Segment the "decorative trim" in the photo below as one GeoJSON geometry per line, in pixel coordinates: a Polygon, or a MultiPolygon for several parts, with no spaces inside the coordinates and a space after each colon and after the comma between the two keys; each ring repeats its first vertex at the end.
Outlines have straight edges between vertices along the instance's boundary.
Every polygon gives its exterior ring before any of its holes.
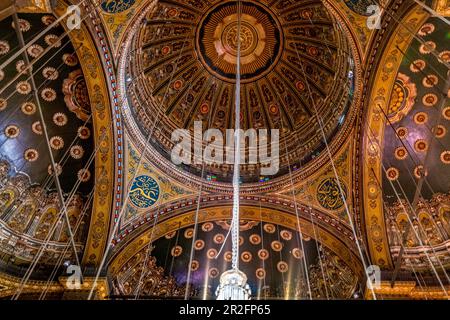
{"type": "MultiPolygon", "coordinates": [[[[75,47],[79,47],[78,52],[81,67],[85,76],[88,93],[91,104],[94,133],[95,145],[99,147],[98,152],[95,158],[95,192],[89,232],[83,259],[83,263],[91,266],[99,264],[103,254],[108,236],[108,228],[111,209],[112,196],[111,192],[114,187],[113,181],[114,170],[113,145],[114,141],[111,118],[111,110],[109,102],[109,88],[107,83],[100,58],[94,42],[85,24],[83,24],[80,29],[74,29],[69,34],[71,40],[75,47]]],[[[59,1],[55,11],[56,15],[61,16],[65,14],[68,4],[63,1],[59,1]]],[[[65,22],[61,24],[65,27],[65,22]]]]}

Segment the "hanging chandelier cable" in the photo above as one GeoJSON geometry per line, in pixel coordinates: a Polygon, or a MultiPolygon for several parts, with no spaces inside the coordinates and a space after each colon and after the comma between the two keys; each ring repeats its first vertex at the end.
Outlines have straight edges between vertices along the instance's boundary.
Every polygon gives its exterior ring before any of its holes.
{"type": "MultiPolygon", "coordinates": [[[[448,294],[436,269],[429,255],[425,249],[424,253],[429,262],[433,272],[435,275],[444,293],[448,296],[448,294]]],[[[399,194],[392,181],[388,179],[392,189],[393,190],[398,201],[404,213],[408,212],[402,202],[399,194]]],[[[420,236],[415,229],[410,217],[408,213],[407,215],[409,225],[414,233],[420,245],[424,246],[420,236]]],[[[403,194],[410,208],[412,213],[414,214],[412,205],[404,192],[404,190],[399,183],[399,187],[403,194]]],[[[376,139],[373,132],[369,125],[370,133],[373,137],[371,138],[369,134],[369,139],[370,143],[374,143],[372,139],[375,139],[376,139]]],[[[382,169],[385,175],[387,171],[385,166],[382,162],[381,165],[382,169]]],[[[445,268],[442,269],[446,275],[445,268]]],[[[441,261],[438,259],[439,263],[441,261]]]]}
{"type": "MultiPolygon", "coordinates": [[[[41,293],[38,299],[40,300],[44,300],[47,294],[52,282],[56,276],[60,265],[62,264],[68,250],[70,246],[70,242],[66,242],[68,243],[64,243],[64,250],[60,255],[57,262],[54,267],[50,275],[45,284],[44,289],[41,293]]],[[[90,205],[94,198],[95,192],[94,187],[89,194],[87,199],[84,205],[80,215],[76,222],[74,230],[74,235],[76,235],[82,223],[84,218],[87,214],[89,209],[91,209],[90,205]]]]}
{"type": "MultiPolygon", "coordinates": [[[[22,291],[32,274],[39,260],[45,251],[47,246],[50,242],[53,235],[57,227],[58,223],[63,218],[63,214],[68,207],[72,201],[78,189],[81,184],[81,180],[79,178],[69,193],[65,205],[60,212],[57,219],[53,223],[44,241],[39,248],[38,251],[32,260],[30,265],[27,270],[24,276],[22,277],[20,285],[17,289],[15,295],[10,299],[14,300],[18,299],[22,291]]],[[[99,140],[99,144],[87,162],[84,168],[85,169],[89,168],[95,158],[96,154],[100,148],[100,145],[104,138],[102,134],[99,140]]]]}
{"type": "Polygon", "coordinates": [[[239,237],[240,227],[239,223],[240,213],[240,136],[240,127],[241,73],[240,65],[241,63],[241,29],[242,7],[241,0],[237,0],[237,35],[236,39],[237,43],[236,79],[235,94],[235,131],[234,136],[235,146],[233,180],[233,201],[231,230],[232,242],[232,268],[221,275],[219,287],[216,289],[217,300],[249,300],[251,297],[251,291],[247,281],[247,276],[243,272],[239,270],[239,237]]]}
{"type": "MultiPolygon", "coordinates": [[[[260,222],[260,226],[261,246],[261,250],[264,250],[264,239],[263,224],[262,213],[261,196],[259,196],[259,204],[260,222]]],[[[263,287],[264,299],[267,299],[266,288],[266,278],[264,273],[263,282],[263,287]]],[[[265,261],[265,259],[261,259],[262,261],[262,267],[264,271],[265,272],[266,272],[265,261]]],[[[259,291],[258,296],[260,296],[260,292],[259,291]]]]}
{"type": "MultiPolygon", "coordinates": [[[[45,239],[44,242],[40,247],[37,254],[33,259],[32,262],[27,271],[27,273],[30,272],[29,276],[25,275],[24,278],[26,277],[25,281],[22,286],[23,289],[29,278],[42,254],[46,247],[50,241],[53,233],[56,229],[57,225],[61,218],[60,215],[55,221],[45,239]]],[[[101,143],[105,138],[105,134],[102,134],[99,138],[98,145],[91,155],[86,164],[84,169],[88,169],[94,159],[100,148],[101,143]]],[[[78,180],[69,193],[67,202],[69,205],[82,182],[78,180]]],[[[133,79],[131,84],[134,85],[136,80],[140,78],[143,73],[141,73],[133,79]]],[[[55,176],[48,174],[46,183],[51,183],[51,179],[55,176]]],[[[72,145],[77,139],[77,134],[71,144],[72,145]]],[[[108,129],[113,130],[111,123],[108,129]]],[[[84,124],[85,126],[89,119],[87,119],[84,124]]],[[[21,293],[22,289],[21,289],[17,292],[21,293]]],[[[120,102],[123,103],[124,99],[120,102]]],[[[103,175],[102,176],[98,178],[101,179],[103,175]]]]}
{"type": "MultiPolygon", "coordinates": [[[[304,77],[311,101],[315,114],[316,119],[319,126],[319,130],[322,137],[327,150],[327,154],[330,160],[335,178],[338,186],[341,198],[344,204],[345,209],[352,232],[355,238],[355,242],[362,262],[365,274],[368,279],[370,278],[368,273],[366,259],[363,253],[362,249],[356,229],[354,225],[353,219],[349,209],[347,201],[345,197],[334,161],[331,151],[328,144],[323,125],[322,120],[319,114],[314,100],[313,99],[312,91],[309,84],[308,78],[306,74],[298,52],[297,46],[294,46],[296,50],[297,55],[303,76],[304,77]]],[[[368,281],[369,288],[371,291],[373,299],[376,300],[376,295],[372,283],[368,281]]]]}
{"type": "MultiPolygon", "coordinates": [[[[191,244],[189,259],[188,269],[187,276],[184,299],[187,300],[189,297],[190,284],[191,276],[191,265],[193,261],[194,257],[194,245],[197,238],[198,218],[200,208],[203,186],[203,182],[205,170],[205,158],[202,161],[202,166],[200,184],[199,190],[197,198],[197,203],[195,215],[194,220],[194,230],[192,239],[191,244]]],[[[213,112],[212,107],[208,115],[206,125],[208,128],[212,121],[213,112]]],[[[215,259],[217,259],[231,231],[231,225],[230,229],[222,245],[222,247],[216,255],[215,259]]],[[[208,81],[207,86],[213,83],[214,79],[213,77],[210,77],[208,81]]],[[[215,62],[219,61],[220,56],[215,58],[215,62]]],[[[193,84],[191,81],[190,88],[193,84]]],[[[219,97],[215,98],[219,100],[219,97]]]]}
{"type": "Polygon", "coordinates": [[[314,220],[312,216],[312,208],[310,207],[309,206],[308,211],[309,211],[312,225],[313,232],[316,244],[316,248],[318,255],[319,259],[319,263],[323,280],[324,281],[325,293],[328,301],[330,299],[327,283],[324,270],[324,266],[322,261],[321,252],[319,248],[318,239],[318,232],[316,232],[316,229],[314,225],[314,220]]]}
{"type": "MultiPolygon", "coordinates": [[[[35,78],[31,74],[31,83],[33,91],[34,98],[37,106],[39,117],[43,131],[44,136],[46,142],[47,150],[49,154],[51,165],[53,171],[55,183],[57,191],[59,206],[63,208],[62,210],[69,233],[72,246],[77,264],[80,265],[79,258],[77,252],[76,246],[66,207],[65,199],[63,193],[63,192],[57,172],[55,161],[50,142],[48,132],[43,113],[42,106],[40,102],[40,98],[38,94],[35,78]]],[[[16,31],[18,40],[21,47],[23,48],[26,46],[22,31],[19,27],[19,19],[16,11],[13,15],[14,24],[16,25],[16,31]]],[[[22,50],[23,57],[26,64],[29,64],[29,58],[26,52],[22,50]]]]}
{"type": "Polygon", "coordinates": [[[142,288],[143,282],[147,272],[147,268],[148,258],[150,257],[151,253],[151,249],[153,240],[154,232],[156,228],[158,221],[160,211],[160,203],[157,208],[156,214],[154,215],[153,220],[154,220],[148,246],[146,252],[144,252],[144,260],[143,262],[141,274],[139,278],[138,285],[134,299],[134,300],[138,300],[139,299],[142,288]]]}
{"type": "MultiPolygon", "coordinates": [[[[442,61],[442,63],[448,68],[446,69],[450,69],[450,64],[442,59],[438,56],[442,53],[437,52],[434,48],[430,48],[421,36],[414,33],[410,28],[410,27],[396,17],[382,4],[380,0],[378,0],[377,6],[378,4],[383,10],[385,12],[398,24],[403,26],[406,31],[415,39],[421,43],[423,45],[430,49],[431,54],[437,59],[442,61]]],[[[443,18],[442,16],[436,13],[436,17],[439,17],[443,18]]]]}

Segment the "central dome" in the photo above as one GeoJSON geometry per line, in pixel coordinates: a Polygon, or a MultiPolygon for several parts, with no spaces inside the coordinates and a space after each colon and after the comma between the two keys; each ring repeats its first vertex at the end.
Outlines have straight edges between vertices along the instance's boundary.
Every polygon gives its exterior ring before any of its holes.
{"type": "MultiPolygon", "coordinates": [[[[272,6],[265,0],[241,1],[241,26],[238,34],[238,7],[236,1],[210,1],[160,0],[156,9],[150,14],[131,43],[130,58],[126,58],[126,77],[133,80],[127,83],[127,92],[130,108],[126,112],[137,141],[143,146],[147,136],[151,135],[150,143],[167,161],[171,161],[171,152],[175,144],[171,139],[172,132],[177,129],[191,130],[191,137],[195,139],[193,132],[195,121],[202,121],[204,130],[212,128],[219,129],[226,137],[225,130],[234,128],[235,87],[238,38],[241,44],[241,101],[240,128],[245,129],[280,129],[280,168],[278,176],[288,173],[290,165],[300,167],[309,163],[323,150],[324,145],[317,121],[316,109],[323,123],[325,134],[329,142],[336,137],[352,103],[354,82],[353,61],[347,56],[351,49],[348,41],[338,30],[339,24],[319,0],[303,1],[281,1],[272,6]]],[[[204,177],[208,175],[215,180],[228,182],[232,179],[233,165],[225,164],[205,164],[204,177]]],[[[241,168],[242,180],[247,183],[260,180],[262,166],[258,164],[242,164],[241,168]]],[[[200,176],[202,172],[202,164],[183,165],[183,170],[200,176]]]]}
{"type": "Polygon", "coordinates": [[[225,81],[235,82],[236,76],[238,41],[239,36],[241,48],[241,83],[248,83],[257,80],[270,72],[279,58],[281,51],[281,28],[275,17],[264,7],[255,3],[247,2],[242,4],[240,32],[238,37],[238,16],[235,2],[226,2],[213,7],[202,20],[197,30],[196,39],[197,50],[202,63],[213,76],[225,81]]]}

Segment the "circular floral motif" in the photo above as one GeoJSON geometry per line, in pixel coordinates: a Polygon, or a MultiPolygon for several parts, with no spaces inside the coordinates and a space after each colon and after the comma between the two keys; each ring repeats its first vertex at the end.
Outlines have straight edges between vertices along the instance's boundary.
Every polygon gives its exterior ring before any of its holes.
{"type": "Polygon", "coordinates": [[[27,51],[29,55],[33,58],[36,58],[41,55],[44,50],[41,46],[37,44],[34,44],[29,47],[28,47],[27,51]]]}
{"type": "MultiPolygon", "coordinates": [[[[31,25],[27,20],[23,19],[19,19],[19,27],[22,32],[26,32],[30,30],[31,26],[31,25]]],[[[12,28],[15,29],[15,25],[14,20],[11,24],[12,28]]]]}
{"type": "Polygon", "coordinates": [[[193,271],[197,271],[199,268],[199,262],[197,260],[193,260],[191,264],[191,270],[193,271]]]}
{"type": "Polygon", "coordinates": [[[443,125],[439,125],[434,128],[434,133],[437,138],[443,138],[446,134],[446,129],[443,125]]]}
{"type": "Polygon", "coordinates": [[[47,26],[51,24],[56,21],[55,17],[53,16],[48,15],[44,15],[41,19],[42,23],[46,25],[47,26]]]}
{"type": "Polygon", "coordinates": [[[445,50],[447,51],[442,51],[439,55],[440,62],[443,63],[443,62],[448,63],[450,62],[450,51],[449,51],[445,50]]]}
{"type": "Polygon", "coordinates": [[[181,89],[183,85],[183,81],[181,80],[177,80],[173,83],[173,87],[176,91],[177,90],[181,89]]]}
{"type": "Polygon", "coordinates": [[[214,243],[218,244],[222,244],[223,243],[225,238],[223,234],[219,233],[220,234],[216,234],[213,238],[214,243]]]}
{"type": "Polygon", "coordinates": [[[37,150],[35,149],[30,148],[30,149],[25,150],[24,155],[24,159],[29,162],[33,162],[37,160],[39,156],[39,154],[37,150]]]}
{"type": "Polygon", "coordinates": [[[428,41],[421,45],[419,49],[420,53],[424,54],[428,54],[430,53],[436,49],[436,43],[432,41],[428,41]]]}
{"type": "Polygon", "coordinates": [[[212,259],[216,258],[217,254],[218,253],[216,249],[212,248],[213,249],[209,249],[207,252],[207,255],[208,259],[212,259]]]}
{"type": "Polygon", "coordinates": [[[164,46],[163,48],[162,46],[161,53],[164,55],[166,55],[170,53],[171,52],[171,48],[168,46],[164,46]]]}
{"type": "Polygon", "coordinates": [[[205,103],[201,105],[200,108],[200,112],[203,114],[207,114],[209,110],[209,108],[208,104],[205,103]]]}
{"type": "Polygon", "coordinates": [[[407,137],[408,133],[408,129],[405,127],[401,127],[397,128],[396,132],[399,138],[401,139],[405,139],[407,137]]]}
{"type": "Polygon", "coordinates": [[[60,47],[62,45],[61,41],[59,41],[57,36],[53,34],[49,34],[45,36],[45,41],[48,46],[52,46],[56,48],[60,47]]]}
{"type": "Polygon", "coordinates": [[[415,141],[414,146],[415,150],[419,152],[423,152],[427,151],[428,147],[428,143],[423,139],[419,139],[415,141]]]}
{"type": "Polygon", "coordinates": [[[252,254],[248,251],[244,251],[241,255],[241,259],[242,261],[247,263],[251,261],[252,257],[252,254]]]}
{"type": "Polygon", "coordinates": [[[296,88],[300,91],[304,91],[305,89],[305,83],[302,81],[297,81],[296,84],[296,88]]]}
{"type": "Polygon", "coordinates": [[[77,174],[78,179],[82,182],[86,182],[90,180],[91,175],[90,171],[86,169],[80,169],[77,174]]]}
{"type": "Polygon", "coordinates": [[[433,106],[437,103],[438,99],[437,95],[432,93],[428,93],[430,94],[426,94],[423,98],[422,101],[425,106],[431,107],[433,106]]]}
{"type": "Polygon", "coordinates": [[[58,126],[63,126],[67,124],[68,120],[67,116],[63,113],[55,113],[53,116],[53,122],[58,126]]]}
{"type": "Polygon", "coordinates": [[[288,265],[287,263],[283,261],[279,261],[277,264],[277,270],[282,273],[284,273],[288,271],[288,265]]]}
{"type": "Polygon", "coordinates": [[[317,56],[319,52],[318,48],[313,46],[310,47],[309,46],[307,50],[308,52],[311,56],[317,56]]]}
{"type": "Polygon", "coordinates": [[[419,165],[415,167],[414,172],[414,176],[418,179],[420,179],[423,175],[425,178],[428,174],[427,170],[424,170],[424,167],[421,165],[419,165]]]}
{"type": "Polygon", "coordinates": [[[40,121],[37,121],[32,124],[32,130],[35,134],[42,135],[43,133],[43,129],[41,124],[40,121]]]}
{"type": "Polygon", "coordinates": [[[433,87],[438,84],[439,81],[437,76],[433,75],[429,75],[425,77],[424,77],[422,81],[423,86],[427,88],[429,88],[433,87]]]}
{"type": "Polygon", "coordinates": [[[166,239],[171,239],[176,235],[176,231],[171,231],[173,232],[170,232],[167,234],[165,236],[166,239]]]}
{"type": "Polygon", "coordinates": [[[60,150],[64,145],[64,141],[62,137],[58,136],[53,136],[55,137],[50,138],[50,146],[55,150],[60,150]]]}
{"type": "Polygon", "coordinates": [[[262,268],[258,268],[255,273],[257,278],[261,280],[265,278],[266,275],[266,271],[262,268]]]}
{"type": "Polygon", "coordinates": [[[274,241],[272,241],[271,246],[272,250],[276,251],[278,252],[282,250],[283,246],[281,242],[276,240],[274,241]]]}
{"type": "Polygon", "coordinates": [[[90,129],[88,127],[82,126],[78,128],[77,133],[78,137],[81,139],[85,140],[89,138],[91,134],[90,129]]]}
{"type": "Polygon", "coordinates": [[[241,247],[244,243],[244,239],[241,235],[239,238],[239,244],[241,247]]]}
{"type": "Polygon", "coordinates": [[[45,101],[50,102],[54,101],[55,100],[57,95],[55,90],[51,88],[44,88],[41,93],[41,96],[45,101]]]}
{"type": "MultiPolygon", "coordinates": [[[[62,167],[59,163],[55,163],[56,173],[58,177],[62,172],[62,167]]],[[[53,168],[51,164],[48,165],[48,170],[47,170],[49,175],[53,175],[53,168]]]]}
{"type": "Polygon", "coordinates": [[[418,33],[421,36],[425,36],[432,33],[435,29],[435,26],[431,23],[425,23],[420,29],[418,33]]]}
{"type": "Polygon", "coordinates": [[[450,151],[445,151],[441,153],[440,157],[441,161],[445,164],[450,164],[450,151]]]}
{"type": "Polygon", "coordinates": [[[269,254],[268,250],[264,249],[260,249],[258,252],[258,256],[261,260],[265,260],[269,258],[269,254]]]}
{"type": "Polygon", "coordinates": [[[344,206],[344,202],[343,198],[347,200],[347,189],[345,185],[340,180],[338,185],[337,178],[326,178],[321,182],[317,188],[316,195],[318,201],[320,205],[324,208],[328,210],[338,210],[344,206]],[[341,190],[342,188],[343,195],[341,195],[341,190]]]}
{"type": "Polygon", "coordinates": [[[82,146],[78,145],[76,145],[71,147],[70,152],[71,157],[75,159],[80,159],[82,158],[84,154],[84,150],[82,146]]]}
{"type": "Polygon", "coordinates": [[[426,62],[424,60],[418,59],[419,60],[415,60],[410,66],[410,70],[415,73],[422,71],[426,66],[426,62]]]}
{"type": "Polygon", "coordinates": [[[427,113],[423,112],[419,112],[414,115],[414,122],[417,124],[424,124],[428,121],[428,117],[427,113]]]}
{"type": "Polygon", "coordinates": [[[271,106],[270,104],[269,110],[271,114],[276,115],[278,114],[279,110],[278,106],[274,104],[272,104],[271,106]]]}
{"type": "Polygon", "coordinates": [[[295,259],[299,259],[303,258],[304,255],[303,254],[302,250],[298,248],[294,248],[291,253],[292,253],[292,254],[295,259]]]}
{"type": "Polygon", "coordinates": [[[280,233],[281,238],[287,241],[291,240],[292,238],[292,232],[291,232],[287,230],[282,230],[280,233]]]}
{"type": "Polygon", "coordinates": [[[249,240],[251,244],[256,245],[260,244],[261,242],[261,238],[260,236],[256,234],[252,234],[251,236],[250,234],[249,240]]]}
{"type": "Polygon", "coordinates": [[[18,126],[14,125],[9,125],[4,129],[5,135],[6,137],[12,139],[18,137],[20,133],[20,129],[18,126]]]}
{"type": "Polygon", "coordinates": [[[7,105],[7,100],[3,98],[0,98],[0,111],[4,111],[2,110],[6,109],[7,105]]]}
{"type": "Polygon", "coordinates": [[[66,54],[68,53],[64,54],[62,58],[64,63],[69,66],[72,67],[76,66],[78,64],[78,60],[75,54],[66,54]]]}
{"type": "Polygon", "coordinates": [[[172,18],[177,16],[179,12],[178,11],[176,8],[171,8],[168,12],[168,16],[172,18]]]}
{"type": "Polygon", "coordinates": [[[214,226],[213,223],[209,222],[207,222],[202,225],[202,229],[204,232],[208,232],[212,230],[213,230],[214,226]]]}
{"type": "Polygon", "coordinates": [[[0,55],[4,55],[7,54],[10,50],[10,46],[8,42],[6,41],[0,40],[0,55]]]}
{"type": "Polygon", "coordinates": [[[443,117],[447,120],[450,120],[450,106],[448,106],[444,108],[442,112],[443,117]]]}
{"type": "Polygon", "coordinates": [[[30,93],[32,89],[30,84],[26,81],[19,81],[21,82],[17,83],[16,88],[17,92],[21,94],[25,95],[30,93]]]}
{"type": "Polygon", "coordinates": [[[217,268],[213,267],[214,268],[210,268],[208,272],[209,277],[212,278],[216,278],[219,274],[219,272],[217,268]]]}
{"type": "Polygon", "coordinates": [[[173,257],[177,257],[181,255],[183,251],[182,247],[178,245],[176,246],[174,246],[171,250],[171,254],[173,257]]]}
{"type": "Polygon", "coordinates": [[[26,65],[24,61],[22,60],[20,60],[16,62],[16,69],[18,73],[20,73],[26,69],[26,65]]]}
{"type": "Polygon", "coordinates": [[[189,228],[187,229],[186,229],[184,233],[184,237],[187,239],[189,239],[193,237],[194,232],[193,228],[189,228]]]}
{"type": "Polygon", "coordinates": [[[49,80],[54,80],[58,79],[59,73],[55,68],[51,67],[47,67],[43,69],[42,73],[44,78],[48,79],[49,80]]]}
{"type": "Polygon", "coordinates": [[[36,105],[32,102],[24,102],[21,107],[21,111],[26,115],[33,115],[36,111],[36,105]]]}
{"type": "Polygon", "coordinates": [[[224,254],[224,260],[227,262],[231,262],[232,258],[232,252],[228,251],[227,250],[224,254]]]}
{"type": "Polygon", "coordinates": [[[394,167],[391,167],[386,170],[386,176],[389,180],[394,181],[398,179],[399,175],[399,171],[398,169],[394,167]]]}
{"type": "Polygon", "coordinates": [[[205,242],[203,240],[199,239],[195,241],[194,245],[194,249],[197,250],[202,250],[205,246],[205,242]]]}
{"type": "Polygon", "coordinates": [[[263,228],[265,232],[270,233],[271,233],[271,234],[275,232],[276,230],[275,226],[272,224],[268,223],[264,225],[263,228]]]}
{"type": "Polygon", "coordinates": [[[401,147],[396,148],[394,153],[395,157],[399,160],[403,160],[407,158],[408,154],[408,153],[405,147],[401,146],[401,147]]]}

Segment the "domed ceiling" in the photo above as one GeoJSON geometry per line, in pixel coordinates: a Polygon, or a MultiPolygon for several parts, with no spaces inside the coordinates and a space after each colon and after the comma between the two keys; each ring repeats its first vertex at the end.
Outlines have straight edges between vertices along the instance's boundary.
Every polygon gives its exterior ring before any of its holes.
{"type": "MultiPolygon", "coordinates": [[[[317,156],[324,146],[317,122],[316,109],[323,122],[326,135],[329,142],[338,133],[353,99],[353,64],[348,43],[341,32],[337,32],[338,24],[319,0],[311,1],[242,1],[242,11],[240,39],[241,45],[241,129],[280,129],[280,175],[288,173],[288,165],[304,165],[317,156]]],[[[132,45],[127,71],[129,103],[142,141],[151,133],[151,144],[168,160],[174,145],[171,141],[172,131],[179,128],[193,129],[195,121],[202,121],[203,129],[218,128],[223,132],[234,127],[234,104],[237,46],[237,3],[233,1],[160,1],[157,10],[147,17],[132,45]]],[[[206,172],[216,176],[218,181],[231,181],[232,165],[206,165],[206,172]]],[[[260,176],[260,164],[240,165],[243,182],[257,181],[260,176]]],[[[184,170],[200,175],[202,165],[189,165],[184,170]]]]}

